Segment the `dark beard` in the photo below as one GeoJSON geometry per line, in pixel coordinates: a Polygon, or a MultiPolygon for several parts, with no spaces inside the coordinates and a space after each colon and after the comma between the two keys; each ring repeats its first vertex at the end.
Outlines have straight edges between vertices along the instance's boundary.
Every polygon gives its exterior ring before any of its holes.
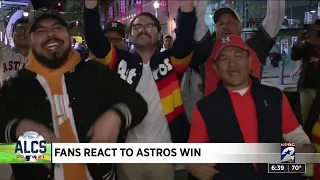
{"type": "Polygon", "coordinates": [[[37,53],[32,47],[31,50],[32,52],[38,62],[47,67],[51,69],[57,69],[59,68],[67,61],[69,53],[70,53],[71,49],[71,47],[68,47],[63,53],[61,57],[57,57],[57,53],[54,53],[52,59],[48,59],[47,57],[37,54],[37,53]]]}
{"type": "Polygon", "coordinates": [[[148,52],[155,51],[153,50],[157,48],[157,44],[143,45],[144,46],[135,45],[134,43],[134,47],[137,51],[142,52],[148,52]]]}

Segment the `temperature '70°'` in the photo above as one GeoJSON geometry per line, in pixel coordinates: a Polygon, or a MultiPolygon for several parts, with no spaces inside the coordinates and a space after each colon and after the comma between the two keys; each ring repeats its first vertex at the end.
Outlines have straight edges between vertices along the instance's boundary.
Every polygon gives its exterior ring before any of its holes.
{"type": "Polygon", "coordinates": [[[294,173],[305,173],[306,169],[306,164],[289,164],[289,172],[294,173]]]}

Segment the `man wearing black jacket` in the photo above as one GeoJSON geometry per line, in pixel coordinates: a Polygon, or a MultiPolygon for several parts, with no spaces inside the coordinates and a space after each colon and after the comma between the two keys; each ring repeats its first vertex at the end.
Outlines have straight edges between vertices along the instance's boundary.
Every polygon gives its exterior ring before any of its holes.
{"type": "MultiPolygon", "coordinates": [[[[80,61],[80,56],[76,51],[72,50],[66,21],[61,16],[58,11],[42,8],[35,13],[30,28],[30,42],[31,50],[28,57],[28,63],[25,68],[5,82],[0,92],[1,109],[0,114],[0,130],[1,136],[0,143],[14,143],[23,132],[30,131],[35,131],[43,135],[47,142],[83,143],[92,142],[100,143],[123,142],[125,131],[141,122],[147,112],[147,106],[143,98],[113,72],[101,64],[94,61],[80,61]]],[[[37,180],[49,179],[70,180],[99,180],[104,179],[109,180],[114,179],[114,164],[52,164],[51,166],[35,165],[12,165],[13,172],[16,180],[32,179],[37,180]]]]}
{"type": "MultiPolygon", "coordinates": [[[[217,73],[221,79],[216,90],[206,97],[198,102],[193,113],[189,142],[194,143],[271,143],[289,142],[296,144],[296,153],[314,153],[315,149],[310,140],[299,124],[295,116],[285,95],[277,88],[263,85],[255,78],[249,75],[252,60],[248,45],[238,36],[231,35],[228,37],[217,41],[213,50],[214,61],[212,67],[217,73]]],[[[232,180],[236,179],[243,180],[269,180],[292,179],[298,180],[305,179],[298,175],[292,174],[267,174],[267,164],[253,164],[231,163],[229,164],[187,164],[188,171],[197,178],[203,180],[232,180]]]]}
{"type": "MultiPolygon", "coordinates": [[[[299,79],[298,84],[298,89],[300,93],[301,109],[303,123],[307,122],[307,117],[310,111],[311,107],[316,95],[316,89],[319,88],[320,66],[319,67],[320,49],[319,47],[320,43],[320,37],[314,37],[317,35],[308,34],[307,30],[303,30],[299,35],[296,42],[293,46],[291,52],[291,59],[295,61],[302,60],[301,70],[299,79]]],[[[316,22],[320,25],[320,21],[316,22]]]]}
{"type": "MultiPolygon", "coordinates": [[[[202,58],[202,62],[197,60],[191,61],[195,49],[194,35],[196,31],[197,17],[195,2],[185,0],[181,1],[181,7],[178,11],[176,39],[171,49],[160,53],[158,49],[158,43],[161,37],[161,26],[160,22],[155,16],[150,13],[144,12],[136,16],[131,22],[129,26],[129,35],[135,48],[135,52],[133,53],[118,49],[109,42],[102,33],[101,27],[99,23],[99,13],[96,0],[86,0],[84,11],[84,33],[88,46],[96,57],[102,59],[102,63],[117,71],[120,77],[142,94],[148,105],[148,113],[142,123],[129,131],[126,139],[126,143],[176,143],[187,142],[189,131],[189,125],[184,111],[180,88],[180,78],[189,66],[196,67],[203,62],[206,58],[202,58]]],[[[175,168],[172,164],[121,164],[119,167],[119,179],[142,180],[146,179],[161,180],[173,180],[175,168]]]]}

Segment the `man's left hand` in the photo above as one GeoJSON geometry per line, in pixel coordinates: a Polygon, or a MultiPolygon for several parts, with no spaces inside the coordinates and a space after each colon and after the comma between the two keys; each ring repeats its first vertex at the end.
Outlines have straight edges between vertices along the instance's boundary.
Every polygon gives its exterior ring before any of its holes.
{"type": "Polygon", "coordinates": [[[119,115],[116,111],[112,110],[108,110],[93,124],[89,131],[87,135],[91,138],[90,142],[93,143],[116,143],[118,138],[119,133],[121,126],[121,119],[119,115]]]}

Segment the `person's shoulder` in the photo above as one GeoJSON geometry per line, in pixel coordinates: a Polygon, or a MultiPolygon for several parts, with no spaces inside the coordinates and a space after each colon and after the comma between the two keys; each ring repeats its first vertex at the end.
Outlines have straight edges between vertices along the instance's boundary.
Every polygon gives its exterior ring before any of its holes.
{"type": "Polygon", "coordinates": [[[0,43],[0,51],[3,52],[8,52],[8,51],[12,52],[13,51],[11,47],[11,46],[3,44],[0,43]]]}
{"type": "Polygon", "coordinates": [[[29,80],[34,80],[36,75],[36,74],[24,68],[20,70],[13,73],[12,73],[4,79],[3,80],[3,85],[10,87],[20,87],[20,86],[28,84],[29,80]]]}
{"type": "Polygon", "coordinates": [[[262,84],[260,84],[260,86],[263,91],[263,92],[270,93],[282,93],[282,92],[279,88],[275,87],[262,84]]]}
{"type": "Polygon", "coordinates": [[[87,59],[85,60],[80,62],[78,66],[78,68],[85,69],[90,72],[94,72],[93,73],[97,72],[106,71],[110,70],[108,66],[101,63],[92,59],[87,59]]]}
{"type": "Polygon", "coordinates": [[[219,105],[220,101],[221,97],[222,97],[220,93],[216,90],[217,91],[214,91],[207,96],[198,101],[196,105],[197,105],[198,109],[202,109],[204,108],[211,107],[218,103],[219,105]]]}

